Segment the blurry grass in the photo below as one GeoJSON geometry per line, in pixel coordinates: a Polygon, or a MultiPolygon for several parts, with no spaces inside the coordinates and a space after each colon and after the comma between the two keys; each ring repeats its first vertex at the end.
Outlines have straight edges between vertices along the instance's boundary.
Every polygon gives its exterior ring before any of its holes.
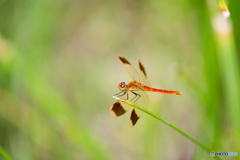
{"type": "Polygon", "coordinates": [[[223,0],[217,0],[220,10],[221,10],[224,17],[227,18],[230,16],[230,13],[227,6],[225,1],[223,0]]]}
{"type": "MultiPolygon", "coordinates": [[[[239,146],[238,146],[240,138],[238,133],[239,127],[239,118],[236,116],[239,115],[239,92],[240,88],[238,83],[239,81],[239,69],[240,64],[238,59],[234,52],[234,45],[233,39],[218,37],[214,36],[214,34],[211,23],[212,19],[210,18],[211,16],[206,8],[207,3],[200,3],[196,2],[196,8],[201,8],[201,11],[198,12],[198,17],[201,21],[201,25],[199,25],[199,31],[201,39],[201,51],[203,54],[204,61],[205,81],[207,88],[198,90],[199,95],[196,97],[203,98],[199,100],[202,105],[203,117],[201,125],[202,129],[199,134],[200,140],[207,144],[208,146],[212,146],[213,151],[231,150],[235,151],[239,150],[239,146]],[[231,133],[233,139],[229,138],[227,143],[225,137],[231,133]],[[235,145],[232,145],[233,141],[236,141],[235,145]],[[230,58],[233,56],[234,58],[230,58]],[[231,112],[227,111],[230,110],[231,112]]],[[[198,88],[194,82],[190,79],[188,84],[196,89],[198,88]]],[[[196,153],[196,158],[201,159],[202,154],[196,153]]],[[[186,77],[191,77],[190,75],[186,77]]]]}
{"type": "Polygon", "coordinates": [[[21,74],[28,75],[18,80],[18,74],[16,75],[15,80],[22,83],[22,84],[32,100],[32,104],[33,103],[38,106],[40,110],[36,110],[35,107],[23,103],[18,100],[13,96],[9,96],[9,94],[1,88],[1,106],[0,110],[1,116],[10,122],[15,125],[25,133],[29,135],[33,140],[41,148],[47,148],[45,142],[41,140],[44,132],[45,138],[50,138],[56,134],[60,134],[60,136],[65,138],[69,143],[74,145],[84,150],[87,155],[93,159],[110,159],[109,156],[110,156],[101,144],[96,138],[79,119],[62,98],[52,89],[38,73],[36,68],[32,67],[32,64],[19,60],[22,58],[16,58],[16,61],[20,61],[17,68],[21,68],[21,74]],[[59,133],[52,133],[52,128],[53,128],[59,133]],[[35,127],[27,128],[32,125],[33,121],[35,127]],[[29,66],[25,64],[31,64],[29,66]]]}
{"type": "MultiPolygon", "coordinates": [[[[234,47],[236,47],[236,50],[238,54],[240,51],[240,28],[239,30],[240,26],[240,21],[238,20],[239,18],[239,13],[240,1],[236,0],[232,0],[230,1],[229,2],[229,9],[231,13],[231,18],[232,22],[231,20],[233,27],[233,35],[234,43],[235,43],[234,47]]],[[[239,59],[239,54],[238,57],[239,59]]]]}
{"type": "MultiPolygon", "coordinates": [[[[204,73],[199,73],[205,76],[202,80],[205,87],[203,87],[192,80],[193,75],[189,75],[183,74],[187,84],[186,88],[187,87],[191,88],[192,92],[196,94],[197,100],[199,100],[200,110],[202,113],[201,123],[199,125],[198,137],[199,141],[200,141],[208,146],[214,151],[218,151],[219,144],[218,141],[222,129],[221,124],[222,120],[220,116],[221,99],[221,88],[219,75],[217,58],[216,53],[215,42],[213,38],[213,33],[207,8],[207,5],[205,1],[197,2],[193,2],[193,7],[198,11],[196,16],[199,20],[198,31],[199,31],[200,43],[198,44],[201,51],[204,63],[203,64],[203,69],[204,73]]],[[[197,148],[194,154],[194,159],[206,159],[208,155],[207,156],[202,153],[202,151],[197,148]]]]}
{"type": "MultiPolygon", "coordinates": [[[[234,130],[235,132],[233,135],[233,139],[237,139],[240,134],[240,121],[236,119],[238,119],[240,111],[240,84],[239,86],[240,78],[240,72],[239,67],[240,65],[238,60],[233,38],[232,32],[232,28],[230,22],[223,19],[219,17],[216,17],[213,21],[213,25],[215,32],[215,38],[217,45],[217,49],[219,63],[219,67],[222,81],[223,94],[226,99],[225,102],[226,107],[225,112],[229,115],[229,119],[228,120],[231,126],[231,130],[234,130]]],[[[240,149],[240,141],[238,141],[237,146],[233,146],[240,149]]]]}
{"type": "MultiPolygon", "coordinates": [[[[49,139],[54,138],[56,134],[65,139],[70,144],[82,150],[82,157],[89,157],[91,159],[109,159],[110,155],[93,133],[80,120],[61,96],[54,90],[49,85],[39,72],[41,72],[39,67],[43,61],[47,58],[52,49],[52,43],[55,38],[54,36],[57,31],[57,20],[61,20],[61,14],[59,13],[61,6],[61,2],[37,1],[32,1],[29,3],[21,3],[16,11],[15,20],[13,23],[19,24],[15,29],[15,33],[11,38],[16,45],[14,64],[10,70],[3,66],[1,70],[4,76],[8,75],[13,81],[4,80],[9,84],[1,84],[4,86],[9,86],[8,89],[16,95],[23,95],[31,99],[31,101],[27,108],[20,105],[21,103],[7,105],[3,103],[1,109],[3,114],[2,116],[10,122],[17,126],[25,133],[30,136],[37,145],[41,148],[46,148],[48,151],[48,147],[42,139],[44,134],[49,139]],[[18,119],[24,119],[27,118],[27,124],[19,123],[18,119]],[[20,113],[18,118],[15,117],[16,112],[20,113]],[[31,7],[23,12],[25,7],[31,7]],[[29,114],[25,116],[24,111],[29,114]],[[18,88],[19,84],[23,87],[18,88]],[[18,21],[25,19],[20,23],[18,21]],[[53,128],[57,131],[54,131],[50,128],[53,128]],[[26,30],[22,28],[29,28],[26,30]]],[[[67,150],[62,153],[58,152],[58,159],[65,159],[66,155],[61,157],[59,155],[67,154],[67,150]]],[[[51,152],[55,152],[54,145],[49,151],[49,157],[51,152]]],[[[9,99],[4,96],[6,100],[15,99],[14,96],[9,99]]],[[[29,151],[25,151],[26,154],[29,151]]],[[[56,142],[52,144],[57,144],[56,142]]]]}
{"type": "Polygon", "coordinates": [[[110,156],[104,148],[101,143],[99,143],[95,136],[88,129],[79,119],[70,109],[71,107],[67,105],[61,97],[46,83],[42,77],[38,76],[36,70],[31,71],[31,77],[26,77],[26,83],[31,85],[27,85],[27,89],[32,96],[32,99],[37,102],[38,105],[41,106],[42,111],[51,119],[63,133],[70,142],[84,149],[88,155],[94,159],[110,159],[109,156],[110,156]]]}
{"type": "Polygon", "coordinates": [[[4,151],[2,147],[0,145],[0,153],[5,160],[11,160],[11,159],[8,154],[4,151]]]}

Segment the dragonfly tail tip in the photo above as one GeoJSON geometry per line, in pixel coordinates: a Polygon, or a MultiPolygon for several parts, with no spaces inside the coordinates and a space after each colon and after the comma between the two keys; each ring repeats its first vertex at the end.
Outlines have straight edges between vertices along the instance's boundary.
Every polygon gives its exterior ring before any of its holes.
{"type": "Polygon", "coordinates": [[[177,95],[182,95],[184,93],[180,92],[177,92],[177,95]]]}

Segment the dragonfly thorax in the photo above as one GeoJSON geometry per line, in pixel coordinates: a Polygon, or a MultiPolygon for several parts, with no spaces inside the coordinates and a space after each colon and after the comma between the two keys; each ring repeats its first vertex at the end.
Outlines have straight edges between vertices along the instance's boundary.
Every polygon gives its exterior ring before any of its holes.
{"type": "Polygon", "coordinates": [[[125,91],[126,90],[126,86],[125,82],[121,82],[118,86],[118,87],[121,91],[125,91]]]}

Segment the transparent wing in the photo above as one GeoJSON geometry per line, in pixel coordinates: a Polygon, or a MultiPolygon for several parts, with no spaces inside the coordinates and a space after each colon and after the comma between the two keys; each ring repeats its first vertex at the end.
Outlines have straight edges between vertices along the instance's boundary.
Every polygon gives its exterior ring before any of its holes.
{"type": "Polygon", "coordinates": [[[144,67],[140,60],[139,59],[139,64],[140,74],[140,78],[139,82],[146,86],[152,87],[151,86],[151,85],[147,77],[147,75],[144,67]]]}
{"type": "MultiPolygon", "coordinates": [[[[140,91],[133,91],[139,95],[135,101],[131,103],[133,103],[137,105],[142,108],[147,109],[147,107],[149,103],[149,98],[146,92],[144,91],[138,90],[140,91]]],[[[130,121],[130,125],[131,127],[135,125],[138,120],[142,115],[144,112],[134,107],[131,114],[130,121]]]]}
{"type": "Polygon", "coordinates": [[[117,55],[120,60],[124,65],[129,73],[133,79],[134,80],[138,81],[140,80],[139,76],[140,77],[137,71],[130,63],[131,62],[129,62],[123,57],[119,55],[117,55]]]}
{"type": "MultiPolygon", "coordinates": [[[[117,117],[122,115],[128,111],[128,110],[132,107],[128,105],[124,103],[123,103],[119,100],[113,104],[110,108],[110,115],[114,117],[117,117]]],[[[129,97],[128,93],[124,94],[126,95],[120,96],[116,96],[122,99],[128,99],[129,97]]]]}

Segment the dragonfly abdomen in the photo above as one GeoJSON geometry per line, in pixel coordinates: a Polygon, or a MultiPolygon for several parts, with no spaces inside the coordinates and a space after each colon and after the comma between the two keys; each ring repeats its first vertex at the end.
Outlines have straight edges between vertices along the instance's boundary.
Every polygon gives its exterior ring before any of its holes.
{"type": "Polygon", "coordinates": [[[174,91],[164,90],[153,88],[147,86],[143,86],[143,87],[145,91],[156,92],[167,94],[173,94],[178,95],[182,95],[182,93],[178,91],[174,91]]]}

